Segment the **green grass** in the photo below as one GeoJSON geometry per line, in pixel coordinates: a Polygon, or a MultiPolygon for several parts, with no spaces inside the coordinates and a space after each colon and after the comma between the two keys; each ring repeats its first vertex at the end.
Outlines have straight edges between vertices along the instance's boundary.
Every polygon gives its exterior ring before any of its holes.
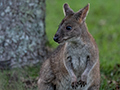
{"type": "Polygon", "coordinates": [[[39,74],[40,68],[41,65],[39,64],[35,66],[30,67],[32,66],[27,67],[29,66],[27,66],[23,68],[17,68],[10,70],[1,70],[0,73],[0,90],[37,90],[37,82],[39,74]]]}
{"type": "MultiPolygon", "coordinates": [[[[63,4],[66,2],[67,2],[74,11],[78,11],[79,9],[84,7],[88,3],[90,3],[90,10],[88,16],[87,15],[86,21],[89,31],[93,36],[95,39],[99,48],[100,58],[101,79],[101,85],[100,90],[120,90],[116,88],[120,87],[120,42],[120,9],[119,11],[120,8],[119,3],[120,5],[120,0],[73,0],[47,0],[46,3],[46,31],[49,42],[49,46],[53,48],[57,47],[58,43],[57,45],[53,40],[53,37],[55,33],[57,30],[59,24],[64,17],[62,9],[63,4]]],[[[38,65],[34,67],[27,67],[23,69],[13,69],[12,71],[8,70],[6,71],[0,72],[0,90],[36,90],[37,86],[36,87],[36,81],[34,86],[29,82],[33,82],[36,77],[38,77],[39,69],[40,65],[38,65]],[[17,82],[14,82],[16,79],[17,79],[17,82]],[[30,85],[32,87],[27,87],[30,85]]]]}

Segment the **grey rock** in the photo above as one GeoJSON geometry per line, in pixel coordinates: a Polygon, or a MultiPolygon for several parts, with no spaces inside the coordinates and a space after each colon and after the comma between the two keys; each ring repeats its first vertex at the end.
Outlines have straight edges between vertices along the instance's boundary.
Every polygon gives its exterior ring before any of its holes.
{"type": "Polygon", "coordinates": [[[0,65],[4,66],[6,65],[2,65],[2,62],[6,63],[10,64],[10,67],[8,68],[20,67],[26,65],[30,65],[35,64],[39,62],[41,62],[47,57],[45,57],[47,52],[46,51],[45,45],[46,41],[45,28],[45,0],[40,0],[40,4],[38,0],[32,0],[34,1],[28,0],[12,0],[8,1],[6,0],[2,0],[0,4],[0,7],[5,7],[2,9],[0,9],[0,48],[0,65]],[[6,2],[4,5],[3,2],[6,2]],[[9,60],[9,63],[8,62],[9,60]]]}

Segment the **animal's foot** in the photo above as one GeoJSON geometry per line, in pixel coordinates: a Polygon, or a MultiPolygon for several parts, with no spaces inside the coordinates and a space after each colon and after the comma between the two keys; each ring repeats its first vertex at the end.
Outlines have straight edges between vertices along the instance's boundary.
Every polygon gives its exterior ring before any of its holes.
{"type": "Polygon", "coordinates": [[[81,85],[79,86],[84,87],[87,83],[84,81],[80,80],[78,83],[78,85],[81,85]]]}

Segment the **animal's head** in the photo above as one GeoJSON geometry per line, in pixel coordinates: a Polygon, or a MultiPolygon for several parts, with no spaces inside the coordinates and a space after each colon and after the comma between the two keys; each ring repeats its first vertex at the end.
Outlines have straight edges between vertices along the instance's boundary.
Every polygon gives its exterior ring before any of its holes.
{"type": "Polygon", "coordinates": [[[86,6],[78,11],[78,12],[75,13],[68,5],[68,4],[65,3],[63,7],[64,14],[65,16],[61,23],[60,24],[58,29],[53,39],[55,39],[53,40],[59,43],[62,43],[68,41],[68,40],[74,38],[72,37],[76,37],[80,36],[81,32],[84,28],[81,28],[81,26],[85,21],[89,8],[89,4],[86,5],[88,6],[86,6]]]}

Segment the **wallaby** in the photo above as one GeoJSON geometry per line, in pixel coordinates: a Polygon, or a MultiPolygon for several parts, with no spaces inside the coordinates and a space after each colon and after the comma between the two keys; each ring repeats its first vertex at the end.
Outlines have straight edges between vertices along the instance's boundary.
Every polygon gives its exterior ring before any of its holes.
{"type": "Polygon", "coordinates": [[[51,55],[43,64],[41,68],[40,75],[40,77],[38,81],[38,86],[39,90],[99,90],[100,84],[100,76],[99,57],[99,53],[98,48],[94,39],[90,33],[88,31],[85,21],[89,8],[89,4],[75,13],[68,5],[68,4],[65,3],[64,6],[64,12],[65,16],[61,23],[60,24],[58,29],[54,37],[54,41],[55,41],[60,44],[59,45],[51,55]]]}

